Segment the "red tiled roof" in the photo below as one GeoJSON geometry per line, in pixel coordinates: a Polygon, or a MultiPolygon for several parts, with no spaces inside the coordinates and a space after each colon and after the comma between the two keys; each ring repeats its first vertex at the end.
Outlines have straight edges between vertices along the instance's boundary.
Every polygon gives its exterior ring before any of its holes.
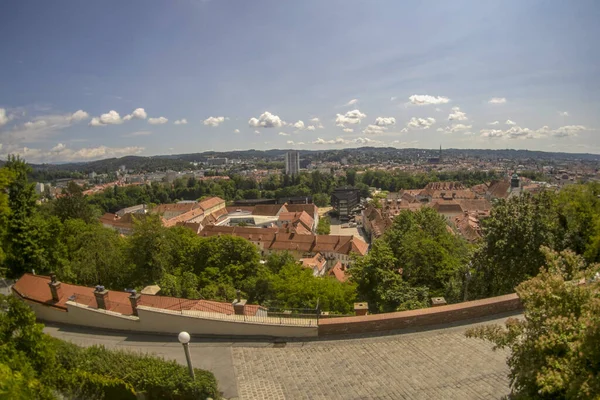
{"type": "Polygon", "coordinates": [[[270,216],[275,216],[277,215],[281,212],[286,212],[288,211],[285,205],[278,204],[280,205],[256,205],[253,210],[252,213],[253,215],[270,216]]]}
{"type": "MultiPolygon", "coordinates": [[[[77,302],[83,303],[93,307],[97,307],[93,288],[62,283],[59,290],[60,297],[58,302],[53,301],[50,289],[48,285],[51,278],[47,276],[27,274],[26,273],[13,285],[13,290],[22,297],[32,301],[67,310],[66,309],[66,303],[71,296],[76,296],[77,302]]],[[[107,306],[108,310],[128,315],[133,315],[128,292],[109,291],[107,306]]]]}
{"type": "Polygon", "coordinates": [[[488,192],[492,197],[499,198],[507,198],[509,194],[510,181],[506,180],[502,180],[500,181],[495,181],[491,183],[489,187],[488,192]]]}
{"type": "Polygon", "coordinates": [[[356,252],[361,255],[365,255],[368,250],[368,244],[356,237],[352,236],[328,235],[300,234],[292,232],[286,232],[277,228],[230,227],[228,226],[206,226],[199,235],[205,237],[219,235],[230,235],[242,237],[254,242],[261,241],[265,243],[265,248],[272,250],[310,252],[331,252],[348,255],[352,252],[356,252]]]}
{"type": "MultiPolygon", "coordinates": [[[[62,283],[59,290],[60,298],[58,302],[54,302],[48,285],[51,277],[38,275],[25,274],[13,285],[13,290],[21,297],[31,301],[66,310],[66,303],[70,297],[75,296],[75,301],[97,309],[97,305],[93,288],[62,283]]],[[[194,310],[221,313],[230,315],[234,313],[233,305],[229,303],[204,300],[193,300],[162,296],[157,296],[141,294],[138,304],[168,310],[194,310]]],[[[129,298],[130,292],[108,291],[108,300],[106,304],[108,310],[126,315],[134,315],[129,298]]],[[[255,315],[262,307],[258,305],[246,305],[244,309],[245,315],[255,315]]]]}
{"type": "Polygon", "coordinates": [[[166,212],[176,212],[185,213],[195,209],[201,208],[199,204],[195,202],[193,203],[182,203],[162,204],[158,205],[149,211],[154,214],[163,214],[166,212]]]}
{"type": "Polygon", "coordinates": [[[463,210],[459,204],[453,201],[445,201],[441,200],[443,201],[437,201],[433,203],[432,208],[436,210],[439,213],[448,212],[452,212],[461,213],[464,211],[463,210]]]}
{"type": "Polygon", "coordinates": [[[295,225],[301,223],[304,227],[310,231],[313,227],[314,223],[314,219],[306,212],[302,211],[303,212],[284,212],[280,213],[278,217],[279,221],[290,222],[295,225]]]}
{"type": "Polygon", "coordinates": [[[331,270],[330,269],[329,276],[333,275],[338,281],[343,282],[347,281],[348,277],[347,277],[345,272],[343,269],[341,262],[337,262],[331,270]]]}
{"type": "Polygon", "coordinates": [[[206,210],[212,208],[221,204],[225,204],[224,200],[218,197],[212,197],[204,200],[199,203],[199,206],[204,210],[206,210]]]}
{"type": "Polygon", "coordinates": [[[311,217],[315,215],[318,211],[318,207],[314,204],[289,204],[285,204],[286,209],[290,212],[301,212],[303,211],[309,214],[311,217]]]}

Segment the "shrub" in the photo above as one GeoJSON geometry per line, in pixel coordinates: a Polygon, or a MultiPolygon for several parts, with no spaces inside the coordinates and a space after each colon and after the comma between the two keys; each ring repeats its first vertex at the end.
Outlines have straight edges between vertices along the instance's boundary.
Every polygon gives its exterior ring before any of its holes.
{"type": "MultiPolygon", "coordinates": [[[[195,380],[191,380],[185,367],[178,364],[174,361],[168,361],[156,357],[125,351],[107,349],[102,346],[95,346],[83,349],[69,343],[62,342],[58,344],[57,353],[58,360],[65,369],[77,372],[78,376],[82,378],[84,383],[76,389],[87,389],[86,385],[95,386],[97,391],[103,391],[105,399],[127,399],[133,388],[138,392],[144,392],[147,400],[158,399],[185,400],[190,399],[219,398],[216,379],[212,373],[203,370],[195,369],[195,380]]],[[[74,379],[65,385],[72,388],[71,382],[78,382],[74,379]]]]}

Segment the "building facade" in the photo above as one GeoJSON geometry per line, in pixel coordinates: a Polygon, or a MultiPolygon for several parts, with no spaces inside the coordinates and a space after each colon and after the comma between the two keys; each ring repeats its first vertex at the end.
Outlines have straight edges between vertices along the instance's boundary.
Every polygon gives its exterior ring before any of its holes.
{"type": "Polygon", "coordinates": [[[285,173],[288,175],[297,175],[300,170],[300,162],[299,151],[287,151],[285,159],[285,173]]]}
{"type": "Polygon", "coordinates": [[[341,188],[336,188],[332,194],[331,199],[331,204],[334,209],[338,211],[340,219],[341,221],[347,220],[350,218],[352,210],[359,205],[360,201],[360,190],[356,188],[352,187],[343,187],[341,188]]]}

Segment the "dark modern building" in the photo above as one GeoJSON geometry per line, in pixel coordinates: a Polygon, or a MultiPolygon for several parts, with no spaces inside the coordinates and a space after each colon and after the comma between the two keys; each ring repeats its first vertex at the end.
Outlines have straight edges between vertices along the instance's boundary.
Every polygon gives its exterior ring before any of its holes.
{"type": "Polygon", "coordinates": [[[360,201],[360,190],[356,188],[352,187],[342,187],[340,188],[336,188],[332,194],[331,199],[331,204],[334,209],[338,211],[341,220],[348,220],[351,214],[351,212],[355,207],[359,205],[360,201]]]}

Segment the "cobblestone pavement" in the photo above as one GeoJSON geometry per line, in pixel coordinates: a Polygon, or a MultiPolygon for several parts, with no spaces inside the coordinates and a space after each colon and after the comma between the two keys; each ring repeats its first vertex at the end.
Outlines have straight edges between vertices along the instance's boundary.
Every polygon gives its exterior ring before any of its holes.
{"type": "Polygon", "coordinates": [[[237,380],[238,395],[241,400],[268,399],[462,399],[488,399],[499,398],[509,393],[508,369],[506,363],[507,351],[493,351],[488,343],[475,339],[469,339],[464,336],[464,328],[449,328],[440,330],[374,338],[324,342],[289,343],[283,348],[232,347],[233,362],[237,380]]]}

